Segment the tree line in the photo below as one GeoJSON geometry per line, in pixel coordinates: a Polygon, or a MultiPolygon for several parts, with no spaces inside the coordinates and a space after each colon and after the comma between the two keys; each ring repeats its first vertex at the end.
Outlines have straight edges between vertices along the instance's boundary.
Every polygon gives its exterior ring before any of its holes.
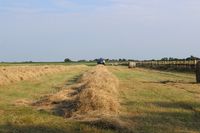
{"type": "MultiPolygon", "coordinates": [[[[150,61],[162,60],[163,61],[175,61],[190,60],[200,60],[200,58],[198,57],[193,56],[191,55],[190,57],[184,58],[178,58],[170,57],[166,57],[159,59],[151,59],[150,61]]],[[[134,61],[138,61],[140,60],[130,59],[121,58],[117,59],[110,59],[108,58],[104,60],[107,62],[121,62],[134,61]]],[[[97,62],[98,60],[99,59],[87,60],[83,59],[76,61],[74,61],[69,58],[65,58],[64,61],[65,62],[97,62]]]]}

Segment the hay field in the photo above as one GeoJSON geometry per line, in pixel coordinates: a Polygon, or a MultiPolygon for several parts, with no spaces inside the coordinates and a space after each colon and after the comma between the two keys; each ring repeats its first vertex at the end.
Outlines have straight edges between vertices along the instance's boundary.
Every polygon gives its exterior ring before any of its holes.
{"type": "Polygon", "coordinates": [[[1,66],[0,69],[0,85],[3,85],[20,81],[27,80],[32,80],[37,79],[37,78],[48,74],[52,74],[61,72],[68,71],[73,68],[74,69],[78,68],[76,67],[78,66],[67,66],[67,67],[63,65],[56,65],[32,66],[25,66],[21,65],[23,66],[1,66]]]}
{"type": "MultiPolygon", "coordinates": [[[[42,74],[23,80],[17,80],[14,82],[7,82],[0,86],[0,132],[12,132],[21,133],[25,132],[38,133],[55,133],[60,132],[66,133],[70,132],[81,133],[102,133],[125,132],[148,133],[200,133],[200,85],[195,84],[195,75],[186,73],[177,73],[165,72],[135,68],[136,69],[129,69],[125,67],[116,66],[104,67],[90,67],[81,65],[79,66],[62,66],[62,69],[57,66],[51,66],[53,72],[42,74]]],[[[40,66],[42,72],[46,66],[40,66]]],[[[32,68],[26,68],[27,71],[32,68]]],[[[3,66],[7,69],[10,68],[3,66]]]]}

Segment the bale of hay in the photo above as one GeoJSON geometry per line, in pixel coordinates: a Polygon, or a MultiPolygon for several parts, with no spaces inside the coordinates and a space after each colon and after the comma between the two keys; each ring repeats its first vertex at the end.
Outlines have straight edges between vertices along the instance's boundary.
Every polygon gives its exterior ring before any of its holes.
{"type": "Polygon", "coordinates": [[[197,83],[200,83],[200,61],[198,61],[196,65],[196,79],[197,83]]]}
{"type": "Polygon", "coordinates": [[[120,64],[116,62],[115,61],[114,66],[118,66],[120,64]]]}
{"type": "Polygon", "coordinates": [[[129,62],[128,65],[129,68],[135,68],[136,66],[136,62],[129,62]]]}

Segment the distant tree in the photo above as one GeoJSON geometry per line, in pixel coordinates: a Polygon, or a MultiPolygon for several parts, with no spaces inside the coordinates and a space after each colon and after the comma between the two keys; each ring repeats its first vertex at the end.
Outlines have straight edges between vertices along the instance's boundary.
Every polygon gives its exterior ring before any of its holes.
{"type": "Polygon", "coordinates": [[[95,62],[96,62],[99,60],[97,59],[92,60],[95,62]]]}
{"type": "Polygon", "coordinates": [[[181,60],[183,59],[174,58],[170,57],[169,60],[176,61],[181,60]]]}
{"type": "Polygon", "coordinates": [[[172,61],[176,59],[172,57],[169,57],[169,61],[172,61]]]}
{"type": "Polygon", "coordinates": [[[33,63],[33,61],[24,61],[26,62],[22,62],[25,63],[33,63]]]}
{"type": "Polygon", "coordinates": [[[78,62],[87,62],[87,60],[78,60],[78,62]]]}
{"type": "Polygon", "coordinates": [[[164,61],[168,61],[168,59],[169,58],[165,57],[160,60],[164,61]]]}
{"type": "Polygon", "coordinates": [[[105,59],[106,62],[109,62],[111,60],[109,59],[105,59]]]}
{"type": "Polygon", "coordinates": [[[196,57],[192,55],[189,57],[185,59],[188,60],[199,60],[200,58],[196,57]]]}
{"type": "Polygon", "coordinates": [[[72,62],[69,58],[65,58],[67,59],[64,59],[64,62],[72,62]]]}
{"type": "Polygon", "coordinates": [[[123,62],[128,61],[126,59],[122,59],[123,62]]]}

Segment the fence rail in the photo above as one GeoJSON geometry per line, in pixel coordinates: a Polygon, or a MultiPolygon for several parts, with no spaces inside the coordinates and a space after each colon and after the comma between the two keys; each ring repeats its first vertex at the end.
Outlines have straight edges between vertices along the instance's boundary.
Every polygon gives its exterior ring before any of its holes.
{"type": "Polygon", "coordinates": [[[183,60],[179,61],[181,60],[177,61],[164,61],[158,60],[160,61],[138,61],[137,63],[137,67],[145,67],[159,69],[171,69],[184,70],[195,71],[196,65],[198,61],[199,60],[183,60]]]}

